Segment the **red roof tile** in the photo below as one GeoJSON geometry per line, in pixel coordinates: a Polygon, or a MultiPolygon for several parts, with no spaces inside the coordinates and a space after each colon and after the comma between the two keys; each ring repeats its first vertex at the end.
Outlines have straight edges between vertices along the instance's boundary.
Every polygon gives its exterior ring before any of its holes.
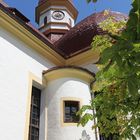
{"type": "MultiPolygon", "coordinates": [[[[40,5],[47,1],[48,0],[39,0],[38,4],[40,5]]],[[[68,0],[69,1],[72,3],[73,3],[73,0],[68,0]]],[[[66,0],[66,1],[67,1],[67,0],[66,0]]]]}
{"type": "Polygon", "coordinates": [[[98,27],[99,23],[103,21],[109,17],[110,16],[116,17],[115,18],[115,20],[118,20],[127,19],[127,16],[123,14],[122,13],[109,11],[109,14],[104,14],[104,10],[103,12],[93,14],[90,16],[86,18],[75,26],[69,31],[59,40],[55,43],[55,47],[63,52],[67,58],[71,57],[83,51],[85,51],[91,48],[91,46],[90,45],[94,36],[100,34],[104,34],[104,32],[98,27]]]}

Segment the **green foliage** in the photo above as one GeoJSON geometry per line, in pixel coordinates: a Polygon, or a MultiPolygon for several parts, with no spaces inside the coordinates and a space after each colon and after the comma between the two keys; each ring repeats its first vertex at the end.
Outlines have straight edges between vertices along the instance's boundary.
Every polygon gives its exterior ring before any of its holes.
{"type": "MultiPolygon", "coordinates": [[[[91,106],[85,106],[78,112],[81,116],[81,124],[84,126],[89,120],[93,120],[94,118],[98,120],[93,126],[93,128],[100,127],[100,133],[104,134],[106,137],[112,134],[116,134],[114,139],[122,140],[123,138],[132,140],[136,140],[136,135],[140,136],[140,0],[133,0],[132,5],[132,9],[129,15],[129,19],[125,27],[125,21],[115,22],[112,17],[111,17],[99,25],[102,29],[108,31],[108,35],[101,36],[99,35],[94,37],[92,45],[94,50],[99,50],[101,54],[101,58],[99,62],[99,71],[96,77],[96,82],[93,88],[93,92],[98,94],[91,102],[91,106]],[[87,111],[93,111],[93,114],[88,114],[87,111]]],[[[91,3],[91,0],[87,1],[91,3]]]]}
{"type": "Polygon", "coordinates": [[[93,2],[94,2],[94,3],[98,1],[96,0],[87,0],[88,3],[93,2]]]}

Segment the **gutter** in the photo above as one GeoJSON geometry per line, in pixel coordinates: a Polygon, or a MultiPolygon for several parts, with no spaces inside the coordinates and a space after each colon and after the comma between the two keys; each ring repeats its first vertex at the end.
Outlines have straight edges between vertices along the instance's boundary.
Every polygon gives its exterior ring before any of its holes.
{"type": "MultiPolygon", "coordinates": [[[[93,98],[95,97],[93,92],[92,90],[92,87],[94,83],[96,80],[97,79],[93,80],[94,81],[90,82],[90,89],[91,99],[95,99],[93,98]]],[[[99,129],[95,128],[95,140],[99,140],[98,137],[98,130],[99,129]]],[[[95,120],[94,118],[93,123],[96,124],[96,119],[95,120]]],[[[93,110],[93,117],[95,114],[95,110],[93,110]]]]}

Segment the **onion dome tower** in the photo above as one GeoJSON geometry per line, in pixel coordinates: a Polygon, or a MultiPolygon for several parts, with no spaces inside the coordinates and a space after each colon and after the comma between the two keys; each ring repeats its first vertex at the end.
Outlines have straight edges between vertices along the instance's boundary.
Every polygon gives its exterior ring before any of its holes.
{"type": "Polygon", "coordinates": [[[39,30],[47,37],[53,42],[57,41],[58,40],[72,27],[73,27],[78,14],[78,12],[74,6],[72,0],[39,0],[38,6],[36,8],[36,21],[39,26],[39,30]]]}

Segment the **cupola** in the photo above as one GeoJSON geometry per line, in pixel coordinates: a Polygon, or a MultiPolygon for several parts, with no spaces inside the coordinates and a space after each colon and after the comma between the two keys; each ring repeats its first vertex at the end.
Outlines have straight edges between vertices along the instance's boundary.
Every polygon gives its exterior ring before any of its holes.
{"type": "Polygon", "coordinates": [[[72,0],[39,0],[38,6],[36,8],[36,21],[39,26],[39,30],[47,37],[53,42],[57,41],[58,40],[72,27],[73,27],[78,14],[78,12],[74,6],[72,0]]]}

